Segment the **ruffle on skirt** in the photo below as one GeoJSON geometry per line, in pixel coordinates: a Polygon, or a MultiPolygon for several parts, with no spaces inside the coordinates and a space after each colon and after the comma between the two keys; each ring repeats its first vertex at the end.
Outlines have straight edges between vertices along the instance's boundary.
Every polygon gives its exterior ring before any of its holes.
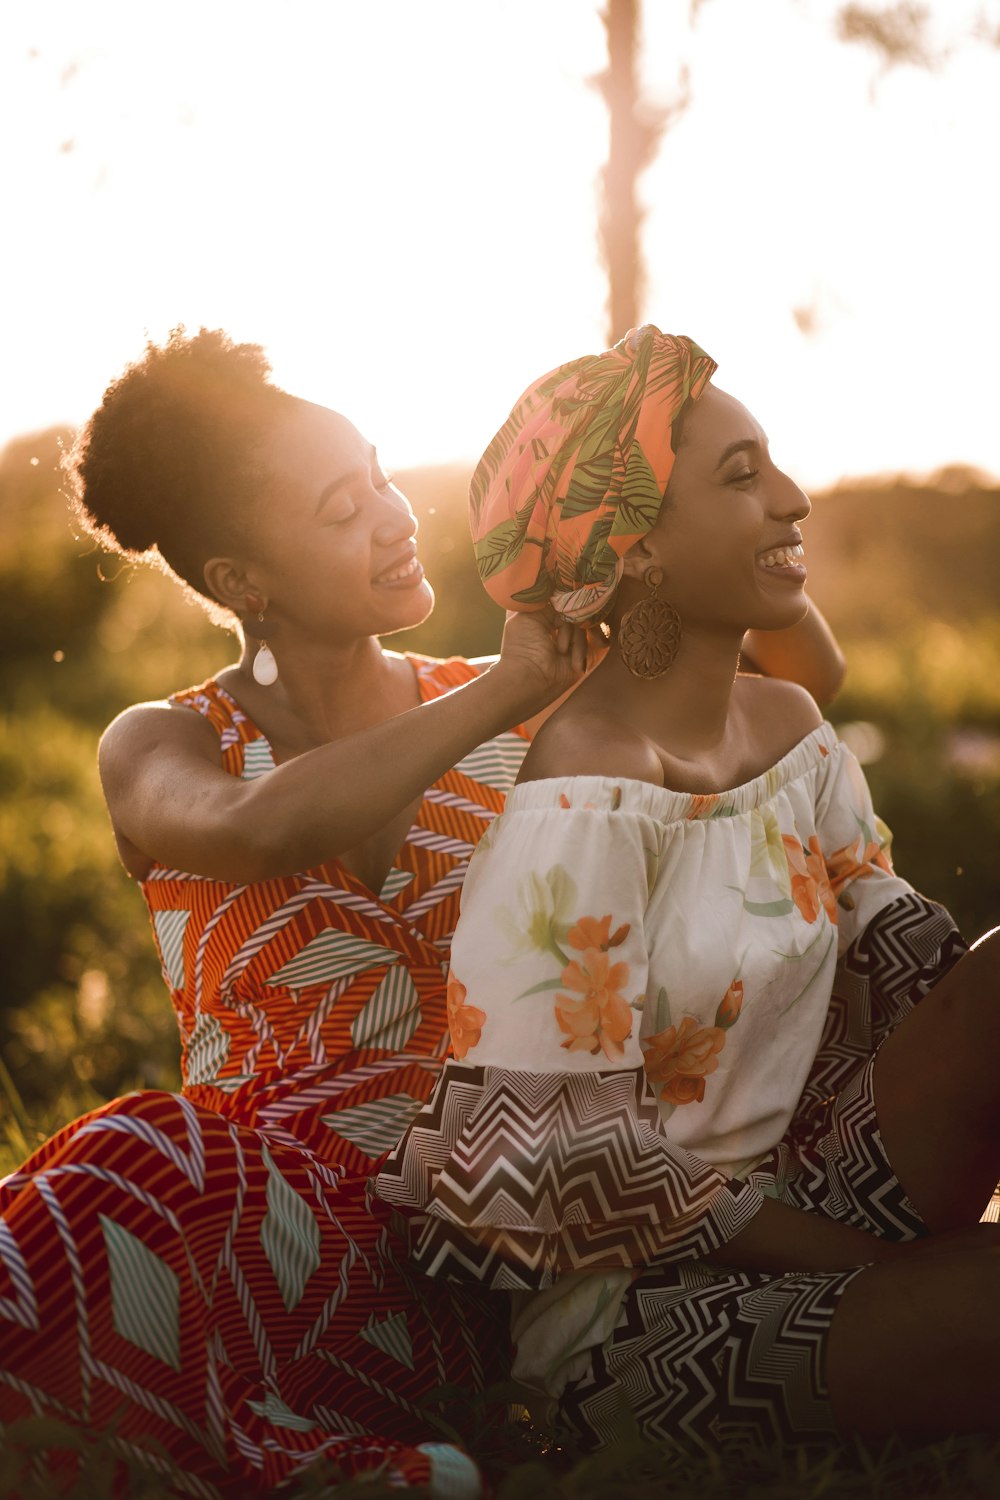
{"type": "Polygon", "coordinates": [[[449,1061],[431,1100],[424,1106],[374,1182],[377,1196],[409,1213],[412,1261],[427,1275],[479,1283],[502,1291],[546,1288],[564,1271],[645,1266],[657,1260],[704,1256],[732,1238],[754,1216],[763,1199],[758,1189],[733,1179],[672,1143],[665,1134],[655,1098],[643,1069],[542,1073],[449,1061]]]}

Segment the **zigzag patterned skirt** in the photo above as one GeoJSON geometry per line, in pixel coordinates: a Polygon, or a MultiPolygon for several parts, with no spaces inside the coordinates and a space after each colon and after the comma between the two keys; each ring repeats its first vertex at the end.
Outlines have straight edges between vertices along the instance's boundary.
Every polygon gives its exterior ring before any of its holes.
{"type": "MultiPolygon", "coordinates": [[[[560,1403],[560,1417],[587,1445],[608,1442],[627,1409],[647,1437],[688,1443],[702,1449],[828,1444],[837,1437],[825,1376],[826,1339],[841,1295],[864,1266],[836,1272],[777,1275],[742,1272],[688,1260],[650,1268],[631,1285],[612,1336],[592,1353],[589,1374],[567,1387],[560,1403]]],[[[787,1136],[748,1178],[761,1190],[796,1208],[812,1211],[897,1242],[924,1234],[925,1225],[899,1183],[886,1156],[876,1120],[872,1078],[877,1050],[927,989],[958,959],[965,947],[945,913],[916,897],[898,903],[851,948],[839,972],[843,993],[833,996],[821,1047],[787,1136]],[[916,957],[923,948],[930,961],[922,970],[916,957]],[[909,941],[900,946],[898,928],[909,941]]]]}
{"type": "MultiPolygon", "coordinates": [[[[687,1440],[702,1448],[815,1443],[836,1436],[824,1370],[827,1335],[841,1294],[863,1267],[834,1272],[773,1275],[722,1269],[697,1261],[672,1263],[643,1273],[630,1288],[611,1339],[592,1353],[592,1373],[565,1391],[561,1414],[580,1437],[605,1442],[612,1436],[624,1405],[648,1437],[687,1440]]],[[[910,1239],[925,1231],[921,1220],[900,1187],[882,1150],[872,1095],[873,1057],[863,1066],[832,1107],[827,1128],[806,1152],[796,1155],[800,1170],[789,1180],[791,1152],[784,1142],[749,1180],[795,1207],[821,1213],[897,1240],[910,1239]]]]}

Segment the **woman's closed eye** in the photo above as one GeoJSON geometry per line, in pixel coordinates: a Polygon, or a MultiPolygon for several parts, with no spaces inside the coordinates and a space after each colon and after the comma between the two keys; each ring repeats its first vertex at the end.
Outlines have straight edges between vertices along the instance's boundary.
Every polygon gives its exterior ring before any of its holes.
{"type": "MultiPolygon", "coordinates": [[[[353,499],[348,495],[343,495],[336,509],[324,519],[328,526],[342,526],[361,514],[364,502],[359,499],[353,499]]],[[[370,478],[373,490],[384,496],[393,486],[393,475],[379,471],[370,478]]]]}
{"type": "Polygon", "coordinates": [[[346,524],[355,518],[359,513],[360,508],[358,504],[344,496],[338,503],[335,508],[331,508],[324,518],[324,524],[331,526],[338,526],[346,524]]]}
{"type": "Polygon", "coordinates": [[[760,470],[756,468],[747,468],[739,473],[730,477],[726,482],[729,484],[743,484],[751,482],[758,477],[760,470]]]}

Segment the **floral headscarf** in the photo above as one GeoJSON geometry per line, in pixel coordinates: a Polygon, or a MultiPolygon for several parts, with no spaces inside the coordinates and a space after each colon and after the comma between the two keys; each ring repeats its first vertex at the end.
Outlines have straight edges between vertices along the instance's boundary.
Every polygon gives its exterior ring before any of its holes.
{"type": "Polygon", "coordinates": [[[674,460],[670,427],[686,402],[701,395],[717,364],[689,338],[662,334],[653,324],[631,330],[613,349],[562,365],[529,386],[484,454],[473,476],[470,495],[470,519],[479,574],[488,593],[506,609],[538,610],[550,602],[561,618],[578,623],[600,613],[617,588],[626,551],[655,525],[674,460]]]}

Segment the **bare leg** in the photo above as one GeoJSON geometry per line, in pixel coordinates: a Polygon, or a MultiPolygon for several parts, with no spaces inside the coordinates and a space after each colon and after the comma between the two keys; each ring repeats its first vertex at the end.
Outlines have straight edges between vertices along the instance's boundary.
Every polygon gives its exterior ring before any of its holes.
{"type": "Polygon", "coordinates": [[[897,1177],[932,1232],[969,1225],[979,1220],[1000,1177],[1000,931],[999,927],[981,939],[930,992],[880,1049],[875,1068],[876,1111],[884,1147],[897,1177]]]}
{"type": "Polygon", "coordinates": [[[965,1232],[970,1249],[933,1251],[934,1240],[900,1248],[900,1258],[867,1268],[846,1288],[831,1325],[827,1355],[827,1375],[834,1416],[840,1432],[875,1439],[895,1434],[923,1442],[962,1432],[1000,1433],[1000,1237],[992,1225],[965,1232]]]}
{"type": "Polygon", "coordinates": [[[956,1432],[1000,1432],[1000,1229],[977,1224],[1000,1173],[1000,935],[1000,928],[983,938],[926,997],[881,1048],[875,1070],[876,1108],[883,1144],[897,1176],[933,1234],[927,1241],[899,1246],[890,1258],[862,1272],[845,1291],[830,1330],[827,1371],[832,1405],[840,1431],[872,1438],[899,1435],[927,1441],[956,1432]]]}

